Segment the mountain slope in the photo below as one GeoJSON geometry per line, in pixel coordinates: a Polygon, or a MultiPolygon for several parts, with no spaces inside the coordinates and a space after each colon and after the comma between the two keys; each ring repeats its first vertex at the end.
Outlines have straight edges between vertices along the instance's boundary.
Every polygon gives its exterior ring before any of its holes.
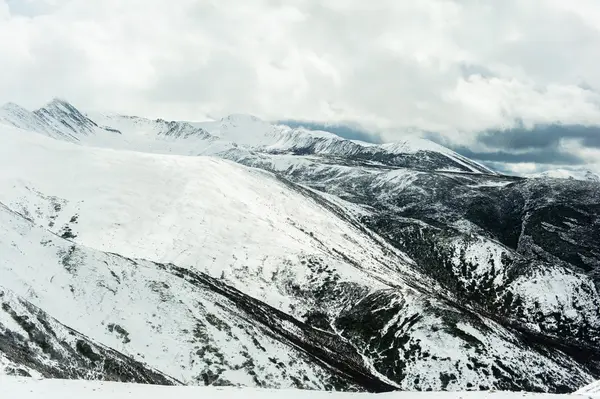
{"type": "MultiPolygon", "coordinates": [[[[87,340],[75,339],[81,330],[95,342],[111,347],[128,356],[130,364],[145,363],[185,383],[208,384],[235,384],[278,387],[295,387],[330,389],[334,387],[349,389],[354,385],[336,371],[314,364],[310,354],[296,348],[288,339],[274,335],[270,324],[252,317],[244,310],[243,303],[252,300],[243,296],[224,295],[223,287],[209,277],[168,266],[145,261],[135,261],[113,254],[107,254],[76,245],[46,231],[3,207],[0,212],[3,227],[2,236],[11,243],[10,247],[3,247],[2,284],[27,299],[18,299],[9,292],[2,295],[3,310],[9,314],[0,323],[4,329],[5,342],[15,344],[7,338],[22,335],[26,327],[30,340],[16,340],[29,347],[33,341],[42,348],[39,352],[3,350],[10,360],[28,367],[47,377],[109,378],[101,373],[93,374],[95,364],[106,365],[126,357],[113,351],[104,354],[105,360],[100,359],[98,345],[87,340]],[[35,310],[34,305],[44,306],[48,312],[75,330],[66,329],[35,310]],[[67,362],[61,354],[68,345],[77,349],[67,362]],[[69,366],[66,375],[54,370],[52,361],[69,366]],[[41,324],[32,332],[25,320],[36,320],[41,324]],[[85,368],[85,361],[94,363],[85,368]]],[[[138,377],[132,379],[120,368],[117,378],[130,381],[149,381],[138,377]]],[[[157,377],[148,380],[157,384],[173,381],[171,377],[157,377]]],[[[279,318],[274,313],[272,323],[279,318]]]]}
{"type": "Polygon", "coordinates": [[[59,132],[64,132],[74,137],[91,134],[95,133],[100,128],[96,123],[84,115],[77,109],[66,101],[59,99],[54,99],[45,106],[33,112],[44,123],[52,129],[59,132]]]}
{"type": "Polygon", "coordinates": [[[18,105],[13,103],[8,103],[0,107],[0,124],[5,124],[19,128],[24,130],[33,131],[58,139],[75,142],[88,135],[94,135],[98,133],[107,133],[112,134],[119,133],[117,130],[109,127],[100,126],[95,122],[83,114],[71,104],[61,99],[54,99],[42,108],[33,111],[29,111],[18,105]]]}
{"type": "MultiPolygon", "coordinates": [[[[358,224],[344,202],[331,202],[312,191],[281,181],[269,174],[213,158],[169,156],[83,147],[5,128],[1,136],[0,162],[6,166],[0,178],[0,201],[41,227],[61,237],[57,243],[55,238],[32,237],[33,232],[12,238],[15,232],[26,228],[11,219],[4,221],[6,241],[15,244],[7,248],[3,273],[9,288],[22,295],[33,292],[32,304],[43,306],[49,314],[95,340],[115,348],[171,376],[188,383],[218,382],[274,387],[300,380],[303,387],[339,386],[330,372],[313,370],[315,353],[329,353],[320,342],[339,341],[337,346],[351,344],[341,354],[346,360],[340,364],[353,364],[380,384],[395,384],[408,389],[486,387],[565,390],[590,378],[586,370],[555,350],[527,348],[520,337],[489,320],[473,317],[452,303],[437,297],[444,290],[418,271],[415,262],[358,224]],[[190,281],[218,279],[241,293],[228,297],[234,310],[242,302],[260,300],[283,320],[287,318],[301,330],[310,355],[293,379],[277,373],[268,357],[275,353],[290,354],[283,364],[300,357],[263,340],[270,335],[264,331],[255,337],[251,326],[238,323],[234,311],[222,312],[223,294],[215,298],[214,287],[205,294],[206,286],[188,285],[190,281]],[[212,359],[187,335],[197,327],[197,320],[231,334],[244,344],[238,348],[225,338],[209,338],[212,359]],[[248,357],[264,373],[249,379],[250,370],[217,360],[238,357],[243,364],[248,357]],[[191,319],[177,317],[179,325],[173,325],[172,315],[190,313],[191,319]],[[81,248],[76,244],[122,255],[104,254],[81,248]],[[129,261],[121,256],[147,259],[151,261],[129,261]],[[329,338],[321,337],[314,331],[325,331],[329,338]],[[184,359],[195,351],[199,358],[184,359]],[[30,271],[12,265],[30,265],[30,271]],[[432,326],[444,326],[432,335],[432,326]],[[510,376],[527,375],[522,381],[510,376]],[[391,352],[381,358],[384,347],[391,352]],[[40,260],[54,258],[48,265],[40,260]],[[173,262],[177,267],[159,265],[173,262]],[[261,346],[269,355],[265,360],[261,346]],[[121,306],[129,312],[116,311],[121,306]]],[[[246,314],[245,318],[273,330],[273,323],[246,314]]],[[[353,377],[344,386],[375,387],[370,383],[361,383],[353,377]]],[[[292,339],[284,330],[277,330],[277,342],[292,339]]],[[[336,370],[339,361],[329,355],[324,361],[336,370]]]]}
{"type": "Polygon", "coordinates": [[[69,132],[59,128],[55,125],[48,123],[47,118],[42,118],[38,113],[29,111],[13,103],[7,103],[0,108],[0,123],[6,124],[12,126],[25,130],[34,131],[55,138],[70,141],[75,141],[77,139],[73,132],[69,132]]]}
{"type": "MultiPolygon", "coordinates": [[[[169,385],[179,382],[158,372],[108,347],[98,344],[87,337],[64,325],[27,301],[0,286],[0,374],[36,377],[46,377],[76,379],[96,379],[129,382],[149,383],[169,385]]],[[[60,298],[49,298],[55,300],[60,298]]]]}
{"type": "MultiPolygon", "coordinates": [[[[221,275],[260,298],[268,299],[272,304],[288,308],[293,305],[288,295],[273,295],[271,281],[274,276],[284,284],[290,273],[288,264],[315,257],[337,269],[344,281],[364,282],[375,285],[377,280],[400,283],[399,277],[390,272],[403,269],[409,274],[408,262],[399,255],[374,246],[369,236],[340,219],[311,199],[268,174],[214,158],[194,157],[178,157],[86,148],[49,140],[31,134],[25,135],[4,131],[0,157],[5,165],[11,165],[0,177],[0,200],[58,234],[99,250],[162,262],[171,262],[204,271],[217,277],[221,275]],[[374,277],[366,277],[362,270],[369,271],[374,277]],[[354,264],[361,264],[361,272],[357,272],[354,264]]],[[[306,271],[298,270],[293,277],[318,287],[322,280],[310,281],[306,271]]]]}
{"type": "Polygon", "coordinates": [[[184,383],[363,390],[498,389],[568,392],[600,375],[598,269],[598,186],[593,183],[539,179],[528,180],[499,175],[448,150],[423,140],[377,146],[345,140],[331,134],[274,126],[252,117],[236,115],[211,123],[170,122],[112,115],[87,115],[59,103],[61,118],[73,125],[77,140],[57,140],[22,129],[0,126],[0,200],[5,206],[0,250],[9,255],[0,264],[4,288],[87,338],[184,383]]]}
{"type": "Polygon", "coordinates": [[[239,162],[273,171],[297,182],[363,207],[359,217],[363,223],[413,258],[418,269],[434,278],[457,295],[465,296],[472,304],[515,317],[515,307],[521,321],[556,336],[567,335],[598,345],[600,316],[598,309],[598,273],[600,269],[600,250],[596,238],[600,233],[600,185],[590,182],[526,179],[505,176],[477,175],[376,166],[360,166],[326,162],[314,157],[300,157],[287,155],[243,154],[239,151],[231,158],[237,158],[239,162]],[[546,284],[548,290],[538,288],[530,281],[546,284]],[[551,300],[547,290],[554,292],[551,300]]]}

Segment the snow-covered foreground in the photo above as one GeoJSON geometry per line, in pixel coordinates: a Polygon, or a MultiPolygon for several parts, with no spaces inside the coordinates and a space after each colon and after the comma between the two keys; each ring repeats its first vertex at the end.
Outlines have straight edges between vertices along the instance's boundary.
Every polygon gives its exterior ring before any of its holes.
{"type": "Polygon", "coordinates": [[[593,396],[600,396],[600,381],[597,381],[584,387],[575,392],[575,394],[593,396]]]}
{"type": "Polygon", "coordinates": [[[2,377],[0,381],[0,397],[7,399],[35,399],[39,398],[50,399],[84,398],[89,399],[128,399],[133,398],[156,399],[168,397],[176,397],[180,399],[252,399],[256,398],[265,399],[342,399],[346,398],[363,399],[375,397],[383,399],[481,399],[485,398],[504,399],[529,398],[536,399],[554,399],[563,398],[571,395],[562,395],[516,392],[397,392],[377,394],[299,390],[276,390],[245,388],[221,387],[159,386],[155,385],[75,380],[56,380],[48,379],[40,380],[28,378],[2,377]]]}

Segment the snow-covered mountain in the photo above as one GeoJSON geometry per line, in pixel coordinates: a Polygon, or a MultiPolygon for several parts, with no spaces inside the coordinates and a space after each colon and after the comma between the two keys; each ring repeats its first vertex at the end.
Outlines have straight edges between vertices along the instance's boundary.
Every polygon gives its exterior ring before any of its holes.
{"type": "Polygon", "coordinates": [[[64,100],[55,99],[46,106],[33,112],[29,112],[14,104],[5,104],[0,119],[22,129],[44,133],[52,137],[78,141],[84,144],[148,152],[187,155],[219,155],[227,150],[242,147],[263,153],[305,155],[313,154],[329,158],[344,158],[347,162],[388,165],[395,167],[408,167],[427,170],[442,170],[471,173],[496,174],[492,170],[433,142],[423,139],[407,138],[398,142],[379,145],[344,139],[331,133],[307,130],[303,128],[294,129],[283,125],[274,125],[249,115],[230,115],[218,121],[204,122],[187,122],[158,120],[119,115],[94,114],[86,115],[64,100]]]}
{"type": "Polygon", "coordinates": [[[589,181],[600,182],[600,175],[599,175],[588,170],[579,170],[557,169],[550,170],[534,174],[528,175],[528,177],[535,178],[544,178],[567,179],[572,179],[576,180],[589,181]]]}
{"type": "Polygon", "coordinates": [[[34,111],[29,111],[13,103],[7,103],[0,108],[0,123],[11,125],[25,130],[29,130],[45,134],[51,137],[71,141],[75,141],[80,140],[81,136],[100,133],[107,131],[111,133],[119,133],[108,127],[98,126],[98,124],[81,113],[74,107],[66,101],[58,99],[54,99],[44,107],[34,111]]]}
{"type": "Polygon", "coordinates": [[[491,169],[472,161],[444,147],[425,139],[407,138],[398,142],[379,145],[344,139],[334,134],[328,132],[314,131],[302,128],[291,128],[287,126],[270,124],[252,116],[238,115],[231,115],[217,122],[195,123],[195,126],[201,127],[220,138],[250,147],[264,153],[277,154],[310,155],[332,158],[343,158],[346,162],[351,161],[358,163],[388,165],[398,167],[408,167],[427,169],[460,171],[470,173],[477,173],[496,174],[491,169]]]}
{"type": "Polygon", "coordinates": [[[114,115],[85,114],[66,102],[57,100],[32,114],[11,105],[0,123],[0,302],[0,373],[140,382],[384,391],[393,389],[434,390],[496,389],[570,392],[600,376],[600,243],[600,184],[589,181],[515,178],[501,175],[424,139],[375,146],[346,140],[332,134],[272,125],[251,116],[236,115],[211,122],[178,122],[114,115]]]}

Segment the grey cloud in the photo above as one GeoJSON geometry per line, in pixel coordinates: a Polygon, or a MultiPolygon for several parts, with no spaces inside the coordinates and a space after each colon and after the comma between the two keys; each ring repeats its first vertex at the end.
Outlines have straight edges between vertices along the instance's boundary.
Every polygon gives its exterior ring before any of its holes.
{"type": "Polygon", "coordinates": [[[587,161],[577,154],[569,152],[557,145],[558,141],[564,136],[550,137],[545,138],[541,135],[531,134],[531,132],[524,129],[513,136],[508,133],[505,137],[500,130],[496,135],[486,131],[480,135],[489,147],[485,150],[473,150],[482,147],[476,145],[472,148],[454,143],[447,137],[437,133],[429,132],[423,135],[428,139],[445,146],[469,158],[489,164],[498,170],[498,165],[514,163],[533,163],[551,165],[583,165],[587,161]]]}
{"type": "Polygon", "coordinates": [[[490,69],[482,65],[473,64],[464,62],[459,64],[459,68],[462,74],[462,76],[466,78],[472,75],[479,75],[486,78],[490,78],[496,76],[490,69]]]}
{"type": "Polygon", "coordinates": [[[600,148],[600,126],[564,125],[553,124],[551,125],[539,125],[530,129],[522,127],[504,130],[494,130],[481,133],[477,136],[477,141],[490,147],[497,148],[519,150],[533,148],[554,148],[559,147],[562,139],[573,139],[580,140],[582,146],[589,147],[600,148]]]}
{"type": "Polygon", "coordinates": [[[520,152],[497,151],[483,152],[474,151],[463,146],[454,146],[453,150],[471,159],[479,161],[511,163],[533,163],[559,165],[581,165],[587,163],[584,159],[575,154],[569,153],[554,149],[550,150],[534,150],[520,153],[520,152]]]}

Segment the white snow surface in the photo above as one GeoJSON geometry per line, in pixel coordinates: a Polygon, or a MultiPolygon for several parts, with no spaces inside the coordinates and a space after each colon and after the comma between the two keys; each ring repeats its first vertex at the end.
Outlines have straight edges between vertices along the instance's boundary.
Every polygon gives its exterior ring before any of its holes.
{"type": "Polygon", "coordinates": [[[581,395],[596,396],[600,396],[600,381],[596,381],[582,388],[575,392],[575,394],[581,395]]]}
{"type": "MultiPolygon", "coordinates": [[[[345,399],[349,398],[360,399],[482,399],[490,398],[505,399],[529,398],[534,399],[554,399],[582,397],[578,395],[563,395],[517,392],[503,392],[499,391],[489,392],[395,392],[379,394],[339,392],[326,392],[288,389],[284,390],[276,390],[249,388],[215,387],[164,386],[95,381],[38,379],[15,377],[0,377],[0,397],[8,399],[60,399],[75,398],[98,399],[161,399],[167,397],[176,397],[180,399],[194,399],[198,398],[209,399],[278,399],[282,398],[293,399],[345,399]]],[[[590,394],[586,392],[581,395],[590,394]]]]}
{"type": "MultiPolygon", "coordinates": [[[[600,327],[600,322],[597,318],[598,303],[594,300],[598,295],[593,281],[582,274],[576,273],[563,267],[555,267],[541,270],[535,269],[526,275],[522,275],[509,285],[509,290],[523,298],[528,307],[527,312],[539,312],[544,319],[540,323],[545,329],[551,331],[557,328],[556,320],[550,316],[560,308],[565,316],[580,323],[585,322],[596,328],[600,327]],[[573,295],[574,291],[578,295],[573,295]]],[[[531,329],[539,329],[534,324],[531,329]]]]}
{"type": "MultiPolygon", "coordinates": [[[[3,300],[16,305],[18,296],[39,307],[64,324],[85,334],[94,340],[174,377],[187,384],[201,384],[200,374],[214,365],[225,368],[219,377],[237,385],[253,385],[251,370],[242,366],[251,358],[254,367],[261,370],[260,379],[269,375],[268,385],[276,387],[293,387],[287,376],[307,377],[308,385],[316,389],[323,388],[321,370],[290,348],[273,339],[260,328],[247,321],[228,300],[186,282],[146,261],[133,262],[112,254],[107,254],[84,247],[77,247],[0,206],[0,250],[3,255],[0,261],[0,292],[5,291],[3,300]],[[287,375],[276,366],[279,362],[287,364],[287,375]],[[126,331],[125,335],[114,328],[115,324],[126,331]],[[201,348],[213,348],[202,353],[201,348]]],[[[27,335],[13,319],[0,309],[0,334],[5,329],[27,335]]],[[[0,359],[0,375],[4,373],[0,359]]],[[[61,339],[71,339],[67,333],[61,339]]]]}
{"type": "Polygon", "coordinates": [[[97,250],[115,252],[128,257],[146,259],[163,263],[168,262],[206,272],[215,277],[221,277],[246,293],[287,312],[300,305],[291,303],[289,295],[273,293],[271,276],[292,274],[295,281],[307,283],[306,270],[287,267],[307,257],[317,257],[336,269],[343,281],[354,281],[374,287],[380,286],[372,276],[394,285],[403,283],[395,271],[410,272],[410,268],[374,244],[368,236],[341,220],[307,197],[291,189],[268,173],[215,158],[158,155],[79,146],[12,129],[3,129],[0,134],[0,202],[24,214],[58,234],[70,229],[76,236],[75,241],[97,250]],[[371,272],[371,276],[359,271],[333,250],[335,249],[371,272]]]}
{"type": "Polygon", "coordinates": [[[562,169],[554,169],[538,173],[527,175],[527,177],[534,178],[544,178],[567,179],[572,179],[576,180],[589,181],[600,182],[600,175],[599,175],[588,170],[580,170],[562,169]]]}

